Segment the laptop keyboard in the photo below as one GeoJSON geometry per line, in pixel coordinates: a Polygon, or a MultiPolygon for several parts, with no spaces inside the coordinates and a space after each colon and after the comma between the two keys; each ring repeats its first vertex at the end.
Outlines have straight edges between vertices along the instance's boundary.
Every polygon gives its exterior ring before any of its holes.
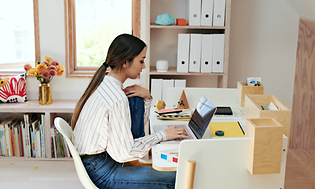
{"type": "MultiPolygon", "coordinates": [[[[168,127],[175,126],[179,128],[184,128],[186,132],[188,135],[188,139],[194,139],[194,138],[190,133],[192,132],[187,131],[187,127],[189,126],[185,125],[168,125],[168,127]]],[[[175,141],[181,141],[185,139],[182,138],[177,138],[179,139],[175,139],[175,141]]]]}

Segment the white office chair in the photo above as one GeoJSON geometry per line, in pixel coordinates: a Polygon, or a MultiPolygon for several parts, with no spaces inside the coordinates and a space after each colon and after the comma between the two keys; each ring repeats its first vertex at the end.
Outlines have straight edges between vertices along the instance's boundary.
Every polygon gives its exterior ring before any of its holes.
{"type": "Polygon", "coordinates": [[[72,137],[73,133],[71,129],[71,126],[63,119],[59,117],[56,117],[54,121],[55,126],[57,129],[62,135],[65,138],[73,158],[77,174],[82,185],[87,189],[98,189],[90,179],[89,175],[87,173],[79,155],[76,149],[70,139],[72,137]]]}

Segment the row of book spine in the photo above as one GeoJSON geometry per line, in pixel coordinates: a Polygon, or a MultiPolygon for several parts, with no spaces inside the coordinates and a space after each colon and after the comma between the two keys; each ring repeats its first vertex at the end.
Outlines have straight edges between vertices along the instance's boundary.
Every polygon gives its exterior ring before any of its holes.
{"type": "MultiPolygon", "coordinates": [[[[45,128],[45,114],[24,114],[22,119],[14,117],[8,117],[0,123],[0,156],[11,157],[20,157],[37,158],[41,157],[43,158],[47,157],[46,152],[45,128]]],[[[53,125],[50,131],[51,131],[51,150],[52,158],[71,157],[68,147],[65,140],[53,125]]]]}
{"type": "Polygon", "coordinates": [[[45,138],[45,132],[44,121],[45,119],[44,114],[38,114],[34,115],[30,114],[24,114],[22,119],[14,117],[8,117],[0,123],[0,155],[8,157],[34,157],[32,158],[41,157],[46,157],[45,138]]]}
{"type": "Polygon", "coordinates": [[[51,129],[50,134],[51,132],[51,152],[52,158],[73,157],[71,155],[67,144],[66,141],[58,130],[53,126],[51,129]]]}

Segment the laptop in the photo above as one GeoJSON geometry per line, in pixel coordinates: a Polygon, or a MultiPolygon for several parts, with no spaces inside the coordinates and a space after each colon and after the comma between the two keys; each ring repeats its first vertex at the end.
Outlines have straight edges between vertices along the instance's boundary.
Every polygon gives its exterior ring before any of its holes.
{"type": "MultiPolygon", "coordinates": [[[[156,132],[167,129],[168,127],[175,126],[180,128],[184,128],[186,132],[188,135],[188,139],[201,139],[206,131],[210,122],[214,115],[217,109],[218,108],[209,101],[204,95],[202,95],[196,107],[192,116],[187,124],[179,124],[159,125],[153,125],[153,128],[155,132],[156,132]]],[[[180,141],[183,139],[177,139],[179,140],[174,140],[176,141],[180,141]]]]}

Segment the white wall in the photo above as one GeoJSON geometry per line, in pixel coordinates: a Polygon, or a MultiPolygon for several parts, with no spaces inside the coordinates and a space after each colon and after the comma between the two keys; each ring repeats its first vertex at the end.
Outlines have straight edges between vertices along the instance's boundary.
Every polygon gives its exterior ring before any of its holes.
{"type": "Polygon", "coordinates": [[[228,87],[236,87],[237,81],[245,81],[247,77],[253,77],[251,76],[261,77],[264,88],[264,93],[274,95],[287,106],[291,109],[292,107],[293,91],[295,72],[296,52],[299,21],[299,16],[285,0],[232,0],[231,25],[229,74],[228,83],[228,87]]]}
{"type": "MultiPolygon", "coordinates": [[[[255,76],[262,77],[262,81],[265,87],[265,94],[273,94],[283,102],[290,108],[292,107],[293,88],[295,65],[296,45],[297,41],[299,16],[285,0],[232,0],[231,27],[230,52],[229,75],[229,87],[236,87],[236,82],[245,80],[246,77],[255,76]]],[[[64,14],[64,0],[39,0],[39,7],[40,37],[41,53],[41,57],[49,56],[65,65],[65,37],[64,14]]],[[[87,86],[90,80],[89,78],[67,78],[64,76],[55,77],[51,83],[53,99],[79,99],[87,86]]],[[[38,99],[38,81],[34,78],[27,78],[27,94],[29,99],[38,99]]],[[[145,40],[145,15],[146,0],[141,0],[141,38],[145,40]]],[[[134,83],[144,85],[144,73],[141,73],[141,80],[133,81],[128,81],[127,85],[134,83]]]]}

